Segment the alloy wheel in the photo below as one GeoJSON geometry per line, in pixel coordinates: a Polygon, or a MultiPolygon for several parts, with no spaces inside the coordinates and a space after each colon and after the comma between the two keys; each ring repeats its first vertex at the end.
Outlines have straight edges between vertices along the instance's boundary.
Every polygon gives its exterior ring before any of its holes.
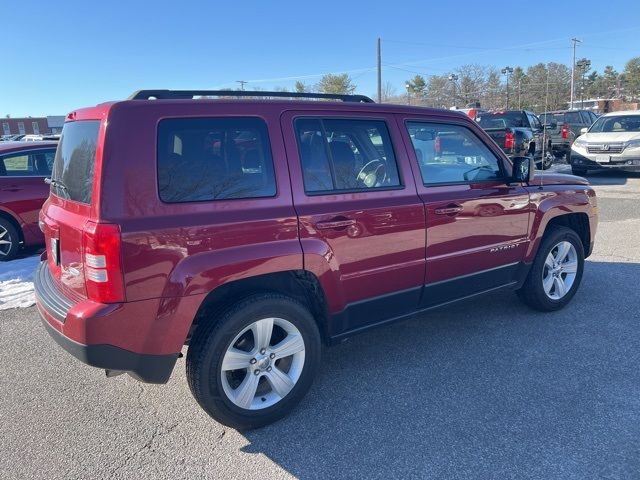
{"type": "Polygon", "coordinates": [[[232,341],[227,348],[222,361],[220,374],[223,389],[228,399],[238,407],[250,410],[257,410],[269,407],[279,402],[293,389],[300,377],[304,366],[305,354],[305,343],[300,331],[290,322],[281,318],[264,318],[254,322],[243,329],[232,341]]]}
{"type": "Polygon", "coordinates": [[[545,261],[542,278],[543,286],[545,292],[548,297],[554,300],[559,300],[565,296],[570,290],[574,283],[576,277],[578,266],[578,258],[576,250],[572,243],[565,241],[561,241],[551,249],[545,261]]]}
{"type": "Polygon", "coordinates": [[[13,243],[9,231],[4,227],[0,224],[0,256],[6,256],[11,250],[13,243]]]}

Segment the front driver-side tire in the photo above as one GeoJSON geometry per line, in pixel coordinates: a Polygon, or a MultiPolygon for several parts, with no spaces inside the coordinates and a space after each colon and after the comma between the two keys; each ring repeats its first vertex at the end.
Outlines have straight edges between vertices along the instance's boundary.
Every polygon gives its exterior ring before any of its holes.
{"type": "Polygon", "coordinates": [[[574,296],[580,284],[584,267],[584,250],[582,242],[574,230],[558,226],[548,231],[543,238],[524,285],[517,292],[520,299],[531,308],[542,311],[554,311],[563,308],[574,296]]]}
{"type": "Polygon", "coordinates": [[[219,315],[196,329],[188,350],[186,362],[188,384],[194,396],[202,408],[213,418],[223,424],[241,430],[256,428],[272,423],[288,414],[301,400],[312,384],[320,363],[321,341],[316,321],[308,309],[298,301],[278,293],[261,293],[251,295],[230,306],[219,315]]]}

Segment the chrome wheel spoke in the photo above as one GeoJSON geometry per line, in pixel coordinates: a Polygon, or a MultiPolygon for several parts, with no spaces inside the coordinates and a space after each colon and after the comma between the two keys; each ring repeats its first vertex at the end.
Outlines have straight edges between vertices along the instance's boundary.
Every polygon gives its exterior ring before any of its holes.
{"type": "Polygon", "coordinates": [[[232,347],[227,350],[223,359],[222,366],[222,371],[229,371],[249,368],[253,355],[250,353],[232,347]]]}
{"type": "Polygon", "coordinates": [[[556,262],[559,263],[563,262],[567,256],[567,255],[572,247],[572,245],[568,242],[565,241],[558,244],[557,248],[557,252],[555,258],[556,262]]]}
{"type": "Polygon", "coordinates": [[[553,281],[554,285],[554,291],[555,295],[559,298],[563,297],[566,293],[566,286],[563,280],[558,276],[559,277],[555,277],[553,281]]]}
{"type": "Polygon", "coordinates": [[[274,392],[283,398],[290,392],[294,385],[294,383],[289,376],[278,368],[274,366],[271,371],[266,374],[266,377],[274,392]]]}
{"type": "Polygon", "coordinates": [[[567,262],[561,265],[561,271],[564,273],[577,273],[577,270],[578,266],[577,261],[572,261],[574,262],[567,262]]]}
{"type": "Polygon", "coordinates": [[[234,403],[242,408],[249,409],[255,396],[259,381],[260,375],[255,375],[251,372],[247,372],[247,373],[241,384],[233,392],[233,396],[232,400],[234,403]]]}
{"type": "Polygon", "coordinates": [[[545,266],[549,269],[553,269],[554,265],[554,258],[552,254],[553,253],[549,253],[546,258],[545,262],[545,266]]]}
{"type": "Polygon", "coordinates": [[[3,228],[1,226],[0,228],[1,228],[3,229],[0,229],[0,239],[1,239],[7,234],[7,230],[3,228]]]}
{"type": "Polygon", "coordinates": [[[258,350],[266,348],[270,345],[271,338],[273,330],[274,318],[265,318],[254,323],[251,327],[253,333],[254,341],[254,348],[258,350]]]}
{"type": "Polygon", "coordinates": [[[275,346],[270,349],[275,355],[275,359],[287,357],[295,354],[304,350],[305,348],[304,341],[301,335],[297,335],[289,334],[285,339],[280,342],[275,346]]]}
{"type": "Polygon", "coordinates": [[[11,241],[7,240],[0,240],[0,245],[10,245],[11,243],[11,241]]]}
{"type": "Polygon", "coordinates": [[[549,295],[550,295],[554,282],[554,278],[550,273],[548,276],[544,278],[543,283],[543,287],[548,296],[549,295]]]}

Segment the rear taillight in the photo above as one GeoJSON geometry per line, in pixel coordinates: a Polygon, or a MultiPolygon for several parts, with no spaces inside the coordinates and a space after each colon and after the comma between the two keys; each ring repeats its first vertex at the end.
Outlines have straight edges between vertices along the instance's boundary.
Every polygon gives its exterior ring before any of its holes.
{"type": "Polygon", "coordinates": [[[441,140],[439,136],[436,136],[435,139],[434,145],[434,149],[435,153],[440,154],[441,152],[441,140]]]}
{"type": "Polygon", "coordinates": [[[88,298],[100,303],[117,303],[125,300],[122,266],[121,261],[121,238],[119,225],[87,222],[83,230],[83,240],[85,280],[88,298]]]}
{"type": "Polygon", "coordinates": [[[515,145],[515,137],[513,132],[508,130],[505,132],[504,147],[506,149],[513,149],[515,145]]]}
{"type": "Polygon", "coordinates": [[[569,137],[569,126],[566,122],[562,125],[561,134],[562,139],[568,139],[569,137]]]}

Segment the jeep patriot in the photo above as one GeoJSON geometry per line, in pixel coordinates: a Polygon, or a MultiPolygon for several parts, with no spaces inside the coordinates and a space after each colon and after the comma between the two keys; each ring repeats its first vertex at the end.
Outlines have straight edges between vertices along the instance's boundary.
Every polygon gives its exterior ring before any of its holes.
{"type": "Polygon", "coordinates": [[[537,173],[530,157],[509,158],[473,120],[455,111],[377,104],[362,96],[253,92],[153,90],[137,92],[127,100],[76,110],[68,115],[56,153],[48,197],[39,218],[47,243],[35,279],[37,306],[46,328],[58,344],[83,362],[106,370],[108,377],[125,372],[144,382],[166,383],[185,344],[187,383],[201,407],[216,420],[239,429],[262,426],[285,416],[306,394],[319,367],[321,345],[339,342],[353,334],[465,298],[515,291],[525,304],[542,312],[561,309],[573,298],[580,283],[585,259],[591,253],[597,224],[596,195],[585,179],[568,175],[537,173]]]}

